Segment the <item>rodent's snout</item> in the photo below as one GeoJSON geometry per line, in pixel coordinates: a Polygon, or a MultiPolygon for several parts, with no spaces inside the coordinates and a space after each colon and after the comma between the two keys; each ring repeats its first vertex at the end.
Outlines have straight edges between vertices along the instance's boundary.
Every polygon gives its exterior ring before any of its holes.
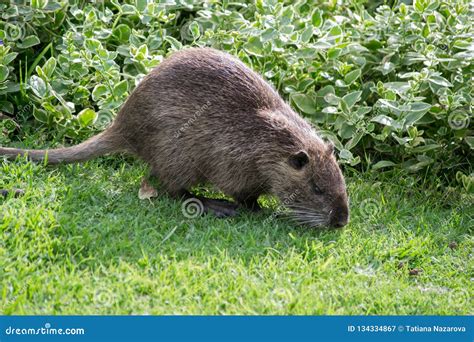
{"type": "Polygon", "coordinates": [[[346,225],[349,221],[349,210],[347,202],[343,200],[340,200],[332,211],[331,214],[329,223],[331,227],[340,228],[346,225]]]}

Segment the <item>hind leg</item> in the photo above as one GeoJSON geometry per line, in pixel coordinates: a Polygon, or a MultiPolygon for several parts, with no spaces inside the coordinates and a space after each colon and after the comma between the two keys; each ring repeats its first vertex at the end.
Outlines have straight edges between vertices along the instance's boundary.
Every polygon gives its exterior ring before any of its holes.
{"type": "Polygon", "coordinates": [[[242,204],[240,205],[250,211],[254,212],[258,212],[262,210],[257,200],[258,200],[258,197],[253,197],[255,198],[248,198],[245,200],[241,202],[238,203],[242,204]]]}
{"type": "MultiPolygon", "coordinates": [[[[204,214],[212,214],[219,218],[226,217],[236,216],[237,214],[238,205],[234,203],[221,199],[212,199],[202,196],[194,195],[187,190],[193,186],[190,184],[181,184],[177,182],[162,182],[162,189],[172,198],[183,201],[182,210],[183,214],[195,217],[204,214]]],[[[160,179],[158,172],[152,170],[149,175],[160,179]]],[[[192,183],[198,183],[197,181],[192,183]]]]}
{"type": "Polygon", "coordinates": [[[17,198],[24,194],[24,191],[20,189],[11,190],[1,189],[0,190],[0,196],[5,198],[11,193],[13,193],[13,195],[16,199],[17,198]]]}
{"type": "Polygon", "coordinates": [[[169,176],[161,173],[158,167],[152,167],[147,178],[148,179],[154,179],[160,183],[159,189],[157,189],[159,193],[166,194],[172,198],[179,199],[183,197],[186,193],[186,186],[183,185],[177,182],[177,179],[170,181],[164,181],[170,178],[169,176]]]}
{"type": "Polygon", "coordinates": [[[194,195],[188,192],[186,192],[182,198],[184,199],[182,210],[185,215],[191,208],[195,208],[192,212],[194,217],[196,209],[202,214],[206,213],[211,214],[219,218],[230,217],[238,215],[238,204],[222,199],[215,199],[207,198],[203,196],[194,195]]]}
{"type": "Polygon", "coordinates": [[[260,204],[259,206],[258,201],[259,195],[253,194],[239,194],[234,196],[234,197],[241,207],[242,207],[252,212],[259,212],[261,209],[260,204]]]}

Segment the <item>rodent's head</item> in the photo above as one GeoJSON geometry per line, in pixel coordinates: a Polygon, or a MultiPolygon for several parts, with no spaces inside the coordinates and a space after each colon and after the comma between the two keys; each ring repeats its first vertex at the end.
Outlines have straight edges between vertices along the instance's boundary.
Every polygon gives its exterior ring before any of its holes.
{"type": "Polygon", "coordinates": [[[320,226],[341,227],[345,226],[349,220],[349,205],[344,178],[334,155],[334,148],[332,144],[322,144],[315,149],[301,150],[291,153],[284,162],[280,164],[279,170],[282,174],[273,185],[274,194],[278,196],[285,207],[289,208],[295,220],[302,224],[314,227],[320,226]]]}

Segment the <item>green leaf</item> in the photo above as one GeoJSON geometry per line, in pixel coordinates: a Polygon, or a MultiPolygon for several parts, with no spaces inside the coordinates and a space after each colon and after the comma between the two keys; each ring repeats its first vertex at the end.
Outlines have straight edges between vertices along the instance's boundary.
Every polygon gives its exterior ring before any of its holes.
{"type": "Polygon", "coordinates": [[[361,106],[357,108],[356,113],[360,118],[363,118],[364,116],[372,111],[372,107],[362,106],[361,106]]]}
{"type": "Polygon", "coordinates": [[[317,50],[313,47],[305,47],[307,48],[302,48],[297,50],[295,53],[297,57],[302,58],[306,58],[313,59],[317,52],[317,50]]]}
{"type": "Polygon", "coordinates": [[[279,36],[279,35],[278,31],[273,28],[269,28],[267,29],[261,33],[260,37],[262,42],[270,41],[274,39],[279,36]]]}
{"type": "Polygon", "coordinates": [[[143,12],[146,8],[147,4],[147,0],[136,0],[135,3],[136,3],[136,7],[138,11],[143,12]]]}
{"type": "Polygon", "coordinates": [[[40,41],[38,37],[36,36],[31,35],[23,39],[22,42],[17,44],[18,47],[22,49],[30,48],[31,47],[40,44],[40,41]]]}
{"type": "Polygon", "coordinates": [[[361,139],[365,134],[365,132],[363,131],[359,131],[355,133],[354,133],[350,140],[345,144],[345,148],[349,150],[353,149],[358,144],[361,139]]]}
{"type": "Polygon", "coordinates": [[[361,69],[356,69],[346,74],[344,78],[345,83],[348,85],[352,84],[356,79],[360,77],[361,73],[361,69]]]}
{"type": "Polygon", "coordinates": [[[474,136],[466,136],[465,139],[466,143],[469,145],[470,149],[474,149],[474,136]]]}
{"type": "Polygon", "coordinates": [[[189,26],[188,28],[192,35],[193,39],[195,39],[195,40],[199,38],[201,34],[200,29],[200,28],[199,24],[195,21],[193,21],[189,26]]]}
{"type": "Polygon", "coordinates": [[[301,35],[300,39],[302,43],[308,43],[312,37],[313,35],[313,31],[314,29],[312,25],[308,25],[301,34],[301,35]]]}
{"type": "Polygon", "coordinates": [[[14,107],[12,103],[8,101],[0,101],[0,110],[1,112],[5,112],[11,114],[15,113],[14,112],[14,107]]]}
{"type": "Polygon", "coordinates": [[[92,92],[92,97],[94,101],[98,101],[101,97],[109,92],[107,87],[106,86],[101,84],[97,84],[94,88],[92,92]]]}
{"type": "Polygon", "coordinates": [[[411,139],[415,139],[418,135],[418,131],[416,127],[408,127],[407,130],[408,134],[411,139]]]}
{"type": "Polygon", "coordinates": [[[287,6],[281,13],[279,17],[280,25],[281,26],[287,25],[291,23],[294,17],[294,8],[287,6]]]}
{"type": "Polygon", "coordinates": [[[327,58],[330,59],[337,59],[340,55],[342,51],[342,49],[336,48],[332,48],[328,50],[327,54],[327,58]]]}
{"type": "Polygon", "coordinates": [[[420,153],[424,153],[428,151],[441,148],[441,145],[437,144],[429,144],[427,145],[418,146],[413,148],[412,147],[412,152],[420,153]]]}
{"type": "Polygon", "coordinates": [[[123,96],[127,93],[128,89],[128,82],[125,80],[123,80],[115,85],[113,89],[113,93],[115,97],[119,98],[123,96]]]}
{"type": "Polygon", "coordinates": [[[328,104],[331,104],[338,105],[339,102],[339,98],[335,95],[335,90],[333,86],[331,85],[327,85],[316,92],[316,104],[320,107],[322,107],[328,104]],[[326,97],[329,93],[330,94],[337,98],[338,100],[336,103],[332,103],[327,100],[326,97]]]}
{"type": "Polygon", "coordinates": [[[47,123],[48,123],[50,115],[49,116],[48,112],[42,109],[39,109],[35,107],[37,106],[33,106],[33,114],[34,118],[40,122],[47,123]]]}
{"type": "Polygon", "coordinates": [[[279,32],[285,35],[289,35],[292,34],[294,30],[294,26],[292,25],[285,25],[287,26],[280,27],[279,31],[281,31],[279,32]]]}
{"type": "Polygon", "coordinates": [[[416,172],[420,170],[433,163],[435,161],[431,158],[423,155],[418,155],[417,158],[418,162],[411,160],[405,163],[404,164],[405,169],[411,172],[416,172]]]}
{"type": "Polygon", "coordinates": [[[430,35],[430,29],[428,24],[425,24],[423,29],[422,31],[422,35],[425,39],[426,38],[430,35]]]}
{"type": "Polygon", "coordinates": [[[426,8],[428,11],[432,11],[438,8],[439,6],[439,2],[436,0],[430,0],[432,1],[427,1],[426,8]]]}
{"type": "Polygon", "coordinates": [[[339,157],[344,160],[349,160],[353,159],[353,155],[350,151],[346,149],[342,149],[339,153],[339,157]]]}
{"type": "Polygon", "coordinates": [[[311,96],[307,94],[297,93],[292,93],[290,96],[291,99],[301,111],[307,114],[315,114],[316,112],[316,103],[315,99],[311,96]]]}
{"type": "Polygon", "coordinates": [[[8,93],[14,93],[20,91],[20,85],[19,83],[15,83],[10,81],[6,81],[3,85],[0,85],[0,95],[2,95],[8,93]]]}
{"type": "Polygon", "coordinates": [[[391,112],[394,112],[395,114],[399,114],[401,113],[401,109],[398,107],[398,103],[394,101],[391,101],[383,99],[379,99],[377,102],[377,104],[379,104],[381,108],[386,109],[387,109],[391,112]]]}
{"type": "Polygon", "coordinates": [[[47,92],[47,87],[43,79],[35,75],[32,75],[30,79],[30,86],[33,91],[35,95],[41,98],[45,97],[47,92]]]}
{"type": "Polygon", "coordinates": [[[91,52],[96,52],[100,47],[101,49],[102,45],[100,41],[96,39],[92,38],[87,38],[84,43],[84,47],[91,52]]]}
{"type": "Polygon", "coordinates": [[[9,71],[8,67],[4,66],[5,65],[0,65],[0,82],[4,82],[8,77],[9,73],[9,71]]]}
{"type": "Polygon", "coordinates": [[[388,83],[383,83],[384,88],[391,90],[400,95],[402,95],[406,93],[410,90],[410,86],[409,82],[386,82],[388,83]]]}
{"type": "Polygon", "coordinates": [[[444,78],[440,76],[432,76],[428,78],[428,81],[437,85],[445,87],[451,87],[453,86],[449,81],[444,78]]]}
{"type": "Polygon", "coordinates": [[[395,120],[385,115],[379,115],[371,119],[372,122],[376,122],[386,126],[394,127],[395,120]]]}
{"type": "Polygon", "coordinates": [[[322,39],[321,39],[310,45],[317,50],[323,50],[328,49],[332,47],[332,44],[322,39]]]}
{"type": "Polygon", "coordinates": [[[336,135],[336,134],[331,131],[322,129],[319,132],[319,133],[321,137],[330,141],[334,144],[337,150],[341,151],[344,147],[336,135]]]}
{"type": "Polygon", "coordinates": [[[424,0],[414,0],[413,2],[413,6],[416,12],[423,13],[426,7],[426,1],[424,0]]]}
{"type": "Polygon", "coordinates": [[[405,117],[405,126],[409,126],[421,119],[431,108],[431,105],[427,103],[421,102],[413,102],[415,103],[410,103],[410,108],[407,115],[405,117]]]}
{"type": "Polygon", "coordinates": [[[348,94],[343,97],[342,100],[346,104],[349,109],[353,107],[360,99],[362,92],[363,91],[356,91],[348,94]]]}
{"type": "Polygon", "coordinates": [[[134,57],[138,60],[141,61],[147,58],[148,56],[148,48],[146,44],[143,44],[137,49],[135,55],[134,53],[134,57]]]}
{"type": "Polygon", "coordinates": [[[351,138],[354,134],[356,130],[356,127],[352,125],[345,123],[343,123],[341,128],[339,132],[339,134],[343,139],[347,139],[351,138]]]}
{"type": "Polygon", "coordinates": [[[323,108],[322,112],[324,113],[333,114],[338,112],[338,109],[337,108],[332,106],[328,106],[328,107],[323,108]]]}
{"type": "Polygon", "coordinates": [[[460,49],[470,49],[472,47],[472,43],[466,40],[458,39],[453,43],[453,47],[460,49]]]}
{"type": "Polygon", "coordinates": [[[375,68],[375,70],[379,70],[384,76],[387,75],[396,69],[396,65],[394,63],[390,62],[384,62],[379,66],[375,68]]]}
{"type": "Polygon", "coordinates": [[[129,36],[130,38],[131,31],[130,27],[124,24],[119,24],[113,31],[113,36],[122,43],[127,43],[129,40],[129,36]]]}
{"type": "Polygon", "coordinates": [[[14,52],[12,52],[7,54],[3,57],[3,61],[2,63],[3,65],[7,65],[13,61],[18,55],[18,53],[14,52]]]}
{"type": "Polygon", "coordinates": [[[179,41],[174,38],[170,36],[166,36],[164,39],[171,45],[172,49],[176,51],[182,49],[183,45],[179,41]]]}
{"type": "Polygon", "coordinates": [[[330,31],[329,32],[329,36],[336,37],[337,37],[341,36],[343,31],[342,30],[340,26],[336,25],[337,26],[332,27],[330,31]]]}
{"type": "Polygon", "coordinates": [[[52,78],[51,77],[56,67],[56,59],[53,57],[52,57],[43,65],[42,69],[48,78],[52,78]]]}
{"type": "Polygon", "coordinates": [[[370,50],[374,51],[379,49],[383,47],[383,45],[380,41],[375,39],[370,39],[372,40],[368,40],[365,44],[364,42],[364,46],[370,50]]]}
{"type": "Polygon", "coordinates": [[[323,22],[323,18],[322,11],[319,9],[315,9],[315,11],[313,12],[311,20],[313,25],[318,28],[322,26],[323,22]]]}
{"type": "Polygon", "coordinates": [[[338,96],[333,93],[329,93],[324,96],[324,101],[328,104],[334,105],[335,106],[339,105],[339,104],[341,100],[338,96]]]}
{"type": "Polygon", "coordinates": [[[74,102],[77,103],[84,103],[87,101],[88,101],[90,94],[89,90],[86,87],[82,86],[76,86],[74,90],[74,102]]]}
{"type": "Polygon", "coordinates": [[[260,37],[251,37],[248,41],[248,42],[243,45],[243,49],[248,53],[255,56],[259,57],[263,57],[264,55],[263,48],[263,44],[259,38],[260,37]]]}
{"type": "Polygon", "coordinates": [[[31,6],[34,8],[39,9],[43,9],[47,6],[49,1],[47,0],[32,0],[31,2],[31,6]]]}
{"type": "Polygon", "coordinates": [[[35,70],[39,77],[43,79],[47,78],[44,72],[40,66],[36,66],[35,70]]]}
{"type": "Polygon", "coordinates": [[[347,118],[350,114],[350,109],[345,101],[342,101],[342,98],[339,104],[339,106],[343,113],[346,114],[347,118]]]}
{"type": "Polygon", "coordinates": [[[77,115],[78,120],[83,128],[89,125],[95,121],[97,117],[97,113],[92,109],[87,108],[83,110],[77,115]]]}
{"type": "Polygon", "coordinates": [[[128,4],[123,4],[122,7],[121,7],[124,14],[128,14],[131,15],[136,13],[136,7],[132,5],[128,4]]]}
{"type": "Polygon", "coordinates": [[[395,166],[396,164],[393,162],[385,160],[383,160],[378,162],[374,165],[372,167],[373,170],[377,170],[382,168],[395,166]]]}

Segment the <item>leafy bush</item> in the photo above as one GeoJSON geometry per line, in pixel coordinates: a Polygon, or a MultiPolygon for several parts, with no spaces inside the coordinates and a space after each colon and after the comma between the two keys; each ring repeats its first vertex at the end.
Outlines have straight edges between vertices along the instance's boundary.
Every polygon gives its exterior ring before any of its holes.
{"type": "MultiPolygon", "coordinates": [[[[213,2],[177,0],[160,3],[143,0],[120,3],[116,0],[93,4],[80,1],[58,1],[36,0],[30,6],[0,4],[0,39],[4,42],[0,47],[0,111],[11,115],[18,123],[34,118],[38,125],[46,126],[57,136],[79,140],[102,129],[111,121],[117,110],[140,80],[169,53],[188,45],[211,46],[232,53],[263,75],[289,100],[295,109],[317,124],[323,135],[334,142],[344,163],[376,169],[400,168],[408,172],[454,175],[468,188],[472,182],[472,152],[474,148],[474,135],[472,131],[474,38],[473,19],[474,9],[467,0],[428,1],[418,0],[411,4],[381,5],[371,10],[361,0],[321,2],[318,6],[308,1],[284,2],[258,0],[248,3],[213,2]]],[[[17,126],[3,124],[3,131],[12,136],[17,126]]]]}

